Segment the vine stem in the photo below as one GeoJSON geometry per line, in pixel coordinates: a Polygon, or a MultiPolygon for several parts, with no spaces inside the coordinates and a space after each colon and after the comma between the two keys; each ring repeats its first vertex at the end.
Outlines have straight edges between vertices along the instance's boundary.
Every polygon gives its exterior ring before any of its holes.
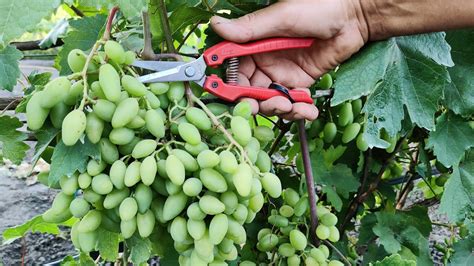
{"type": "Polygon", "coordinates": [[[343,259],[347,266],[348,265],[353,265],[350,262],[339,249],[336,248],[332,243],[327,240],[324,240],[324,244],[330,247],[343,259]]]}
{"type": "Polygon", "coordinates": [[[271,156],[275,153],[278,148],[279,143],[280,143],[283,138],[290,129],[292,124],[291,122],[286,124],[282,122],[282,120],[279,121],[283,123],[283,124],[280,128],[279,126],[280,131],[279,134],[272,144],[272,145],[268,154],[271,156]]]}

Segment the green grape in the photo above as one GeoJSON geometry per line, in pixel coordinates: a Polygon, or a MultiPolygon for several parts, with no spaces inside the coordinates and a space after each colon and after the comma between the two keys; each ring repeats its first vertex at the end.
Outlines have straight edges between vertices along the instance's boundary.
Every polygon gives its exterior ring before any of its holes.
{"type": "Polygon", "coordinates": [[[153,231],[155,224],[155,219],[154,215],[151,210],[146,210],[146,212],[142,214],[143,213],[138,213],[136,218],[137,222],[137,226],[139,234],[142,238],[146,238],[146,237],[150,236],[153,231]]]}
{"type": "Polygon", "coordinates": [[[284,201],[289,205],[293,207],[297,204],[300,199],[298,192],[291,188],[286,188],[282,193],[284,201]]]}
{"type": "Polygon", "coordinates": [[[190,172],[194,172],[200,169],[197,161],[192,155],[187,152],[183,150],[178,149],[174,149],[173,151],[172,149],[172,154],[178,157],[178,158],[183,164],[186,171],[190,172]]]}
{"type": "Polygon", "coordinates": [[[187,196],[192,197],[199,195],[202,190],[202,182],[197,178],[188,178],[183,184],[183,191],[187,196]]]}
{"type": "Polygon", "coordinates": [[[166,188],[165,179],[162,178],[157,175],[154,181],[151,186],[157,193],[164,196],[168,196],[169,194],[166,190],[166,188]]]}
{"type": "Polygon", "coordinates": [[[320,219],[321,223],[328,227],[336,225],[338,220],[337,216],[331,213],[327,213],[323,215],[322,215],[320,219]]]}
{"type": "Polygon", "coordinates": [[[150,187],[147,186],[142,183],[141,183],[136,186],[135,190],[135,194],[134,196],[136,200],[138,207],[138,211],[143,214],[144,213],[150,208],[152,200],[153,200],[153,193],[150,187]]]}
{"type": "Polygon", "coordinates": [[[95,144],[99,142],[101,138],[104,128],[105,125],[103,120],[102,120],[97,116],[95,112],[91,112],[87,114],[86,121],[86,127],[85,131],[88,138],[91,143],[95,144]]]}
{"type": "Polygon", "coordinates": [[[269,228],[264,228],[260,230],[257,235],[257,240],[259,240],[260,241],[264,236],[272,233],[272,230],[269,228]]]}
{"type": "Polygon", "coordinates": [[[313,121],[310,126],[308,130],[307,129],[308,140],[318,137],[318,136],[323,129],[323,124],[321,119],[316,119],[318,120],[313,121]]]}
{"type": "Polygon", "coordinates": [[[219,168],[224,172],[230,174],[234,173],[237,169],[238,167],[238,163],[234,155],[231,151],[225,150],[219,154],[219,159],[220,163],[219,168]]]}
{"type": "Polygon", "coordinates": [[[198,202],[194,202],[188,206],[187,211],[186,213],[189,218],[195,220],[203,220],[206,216],[206,214],[200,209],[199,204],[198,202]]]}
{"type": "Polygon", "coordinates": [[[293,216],[294,212],[294,210],[291,206],[287,205],[284,205],[280,207],[279,212],[282,216],[289,218],[293,216]]]}
{"type": "Polygon", "coordinates": [[[171,236],[174,241],[179,242],[184,242],[187,237],[188,232],[187,229],[187,224],[186,220],[182,217],[178,216],[179,217],[174,218],[170,225],[169,230],[171,236]]]}
{"type": "Polygon", "coordinates": [[[186,119],[200,130],[207,131],[205,130],[210,130],[212,126],[211,120],[210,119],[204,111],[198,108],[194,107],[191,107],[186,110],[186,119]]]}
{"type": "Polygon", "coordinates": [[[280,228],[288,226],[289,222],[287,218],[279,215],[270,215],[268,218],[268,222],[273,225],[280,228]]]}
{"type": "Polygon", "coordinates": [[[233,183],[239,195],[243,197],[247,197],[250,193],[252,184],[253,173],[251,168],[248,164],[242,163],[237,168],[237,169],[233,175],[233,183]]]}
{"type": "Polygon", "coordinates": [[[69,177],[67,176],[63,176],[61,177],[59,182],[62,192],[66,194],[67,195],[74,195],[78,188],[77,174],[73,174],[73,175],[69,177]]]}
{"type": "Polygon", "coordinates": [[[209,239],[212,244],[217,245],[221,243],[226,235],[228,230],[228,219],[226,215],[224,214],[219,214],[215,216],[214,216],[211,221],[209,227],[209,232],[211,232],[210,236],[209,234],[209,239]]]}
{"type": "Polygon", "coordinates": [[[260,247],[262,251],[269,251],[273,249],[278,243],[278,239],[279,239],[277,235],[271,233],[262,237],[259,241],[260,247]]]}
{"type": "Polygon", "coordinates": [[[236,209],[232,215],[235,219],[235,220],[241,224],[243,224],[247,218],[248,214],[248,210],[246,206],[242,204],[238,204],[238,205],[236,209]]]}
{"type": "Polygon", "coordinates": [[[126,239],[127,239],[133,236],[137,229],[137,221],[136,217],[134,217],[128,220],[122,220],[120,223],[120,228],[122,236],[126,239]]]}
{"type": "Polygon", "coordinates": [[[105,195],[111,192],[113,188],[113,185],[108,175],[104,174],[100,174],[98,175],[93,177],[92,180],[91,187],[93,191],[101,195],[105,195]]]}
{"type": "Polygon", "coordinates": [[[263,206],[263,205],[265,201],[262,193],[259,193],[250,198],[249,203],[249,207],[252,211],[256,212],[260,211],[263,206]]]}
{"type": "Polygon", "coordinates": [[[363,103],[361,99],[357,99],[353,101],[352,102],[351,104],[352,108],[352,112],[354,117],[357,117],[360,113],[362,109],[363,105],[363,103]]]}
{"type": "Polygon", "coordinates": [[[109,139],[113,144],[120,145],[124,145],[129,143],[133,140],[135,136],[135,132],[131,129],[125,128],[113,128],[109,134],[109,139]]]}
{"type": "Polygon", "coordinates": [[[124,75],[121,80],[123,88],[124,88],[126,92],[135,97],[139,97],[144,96],[147,92],[147,88],[136,78],[132,76],[128,75],[124,75]]]}
{"type": "Polygon", "coordinates": [[[152,92],[148,91],[147,91],[145,95],[145,98],[146,100],[149,104],[152,109],[157,109],[161,107],[161,103],[158,97],[153,94],[152,92]]]}
{"type": "Polygon", "coordinates": [[[167,175],[171,181],[172,182],[177,185],[180,186],[184,183],[185,175],[185,169],[183,164],[179,159],[177,156],[171,154],[167,157],[166,162],[166,171],[167,175]]]}
{"type": "Polygon", "coordinates": [[[196,240],[200,239],[205,235],[206,229],[206,223],[202,220],[198,220],[188,219],[186,226],[187,230],[187,231],[192,238],[196,240]]]}
{"type": "Polygon", "coordinates": [[[168,179],[169,178],[166,172],[166,160],[162,160],[162,159],[157,162],[158,174],[160,177],[168,179]]]}
{"type": "Polygon", "coordinates": [[[197,128],[193,125],[189,123],[185,122],[178,124],[178,129],[180,137],[188,143],[192,145],[198,145],[201,141],[201,136],[197,128]]]}
{"type": "Polygon", "coordinates": [[[293,247],[297,250],[303,250],[306,248],[307,244],[307,239],[305,235],[300,231],[296,229],[295,229],[291,231],[290,230],[289,236],[290,242],[293,247]]]}
{"type": "Polygon", "coordinates": [[[331,260],[328,264],[328,266],[344,266],[344,263],[340,262],[341,261],[331,260]]]}
{"type": "Polygon", "coordinates": [[[124,127],[125,126],[132,121],[137,114],[138,114],[139,108],[138,102],[136,98],[127,98],[119,103],[115,111],[111,122],[113,127],[116,128],[124,127]]]}
{"type": "Polygon", "coordinates": [[[48,210],[42,214],[42,218],[45,222],[52,223],[62,223],[68,220],[72,217],[72,215],[69,210],[70,209],[66,209],[60,212],[55,211],[57,210],[50,209],[48,210]]]}
{"type": "Polygon", "coordinates": [[[245,146],[250,142],[252,135],[251,129],[249,124],[247,120],[242,117],[238,116],[234,116],[231,120],[231,127],[232,133],[234,138],[240,145],[245,146]]]}
{"type": "Polygon", "coordinates": [[[91,87],[90,97],[96,99],[106,99],[106,97],[99,82],[98,81],[94,81],[91,85],[90,87],[91,87]]]}
{"type": "Polygon", "coordinates": [[[330,234],[330,232],[329,227],[326,226],[322,224],[319,224],[316,230],[316,234],[319,239],[324,240],[328,239],[330,234]]]}
{"type": "Polygon", "coordinates": [[[309,256],[307,258],[306,256],[304,263],[305,261],[305,266],[319,266],[319,263],[313,258],[309,256]]]}
{"type": "Polygon", "coordinates": [[[100,225],[102,219],[102,215],[99,211],[95,210],[91,210],[82,218],[78,227],[78,232],[82,233],[86,232],[90,232],[96,230],[100,225]]]}
{"type": "Polygon", "coordinates": [[[146,121],[140,116],[138,115],[136,116],[135,116],[131,122],[126,125],[127,128],[135,129],[139,129],[145,126],[146,125],[146,121]]]}
{"type": "Polygon", "coordinates": [[[330,253],[329,250],[329,248],[328,247],[324,245],[321,245],[317,248],[322,251],[326,259],[327,258],[328,258],[330,253]]]}
{"type": "Polygon", "coordinates": [[[133,64],[136,59],[136,54],[132,51],[126,51],[125,53],[125,57],[124,64],[129,65],[133,64]]]}
{"type": "MultiPolygon", "coordinates": [[[[226,266],[228,265],[225,261],[221,260],[215,260],[208,265],[210,266],[226,266]]],[[[251,265],[246,265],[249,266],[253,266],[251,265]]],[[[242,264],[243,263],[239,264],[242,265],[242,264]]]]}
{"type": "Polygon", "coordinates": [[[57,77],[46,84],[43,91],[43,97],[39,100],[41,107],[47,109],[51,108],[57,104],[65,99],[69,92],[71,85],[71,83],[67,77],[57,77]]]}
{"type": "Polygon", "coordinates": [[[275,137],[273,130],[268,127],[264,126],[258,126],[254,128],[254,137],[262,143],[267,143],[273,140],[275,137]]]}
{"type": "Polygon", "coordinates": [[[122,201],[119,207],[119,215],[121,220],[124,221],[129,220],[135,217],[138,211],[138,206],[137,202],[134,198],[130,197],[128,197],[122,201]]]}
{"type": "Polygon", "coordinates": [[[329,73],[325,73],[321,78],[319,82],[319,87],[323,89],[329,89],[331,88],[333,84],[333,80],[331,75],[329,73]]]}
{"type": "Polygon", "coordinates": [[[324,263],[326,261],[326,257],[325,255],[320,249],[316,248],[311,248],[310,252],[310,256],[315,259],[318,263],[324,263]]]}
{"type": "Polygon", "coordinates": [[[271,173],[266,173],[261,180],[261,181],[263,188],[271,197],[276,198],[280,197],[282,190],[280,179],[275,175],[271,173]]]}
{"type": "Polygon", "coordinates": [[[68,114],[69,110],[68,106],[64,103],[62,102],[60,102],[54,106],[50,111],[50,120],[54,127],[60,129],[62,124],[62,122],[66,116],[68,114]]]}
{"type": "Polygon", "coordinates": [[[80,218],[87,214],[89,212],[90,206],[88,202],[85,199],[81,198],[75,198],[71,203],[69,207],[69,209],[72,215],[77,218],[80,218]]]}
{"type": "Polygon", "coordinates": [[[294,255],[290,257],[287,260],[287,262],[288,266],[299,266],[301,262],[301,260],[299,256],[298,255],[294,255]]]}
{"type": "Polygon", "coordinates": [[[160,223],[164,224],[166,221],[163,216],[164,201],[163,200],[159,198],[155,198],[152,202],[152,204],[151,209],[154,214],[156,218],[160,223]]]}
{"type": "Polygon", "coordinates": [[[173,183],[169,180],[166,180],[165,183],[166,190],[169,195],[173,195],[182,191],[181,186],[177,185],[173,183]]]}
{"type": "Polygon", "coordinates": [[[48,116],[49,112],[49,110],[45,108],[41,107],[40,102],[44,95],[43,91],[38,91],[40,92],[35,92],[31,97],[27,104],[26,109],[27,124],[30,129],[32,130],[36,130],[40,129],[43,125],[48,116]]]}
{"type": "Polygon", "coordinates": [[[160,95],[164,94],[168,92],[169,88],[170,87],[168,83],[153,83],[149,85],[150,90],[156,95],[160,95]]]}
{"type": "Polygon", "coordinates": [[[127,198],[130,194],[130,190],[128,188],[124,188],[120,190],[115,189],[111,193],[107,194],[104,200],[103,205],[105,209],[112,209],[120,205],[123,200],[127,198]]]}
{"type": "Polygon", "coordinates": [[[78,176],[78,184],[79,188],[84,189],[88,188],[90,185],[92,181],[92,179],[90,175],[86,172],[87,173],[83,173],[78,176]]]}
{"type": "Polygon", "coordinates": [[[100,67],[99,72],[99,82],[102,89],[107,100],[112,102],[116,102],[121,98],[121,93],[120,76],[112,65],[108,64],[105,64],[100,67]]]}
{"type": "Polygon", "coordinates": [[[323,129],[324,135],[324,141],[327,143],[331,143],[334,139],[337,133],[337,128],[335,124],[331,122],[327,123],[324,127],[324,131],[323,129]]]}
{"type": "Polygon", "coordinates": [[[162,110],[167,110],[170,104],[170,102],[167,96],[165,95],[167,94],[162,94],[157,96],[160,101],[160,108],[164,109],[162,110]]]}
{"type": "Polygon", "coordinates": [[[225,206],[220,200],[213,196],[208,195],[204,195],[199,201],[199,206],[204,213],[211,215],[215,215],[221,213],[225,210],[225,206]]]}
{"type": "Polygon", "coordinates": [[[241,101],[235,106],[232,112],[232,115],[235,116],[239,116],[245,119],[245,120],[249,120],[252,114],[252,108],[250,103],[246,101],[241,101]]]}
{"type": "Polygon", "coordinates": [[[98,99],[93,106],[93,110],[96,115],[101,119],[107,122],[111,122],[113,116],[116,109],[116,105],[113,103],[107,100],[102,99],[98,99]]]}
{"type": "Polygon", "coordinates": [[[332,242],[336,242],[339,241],[340,237],[340,234],[338,230],[335,226],[330,226],[329,229],[330,233],[328,239],[328,240],[332,242]]]}
{"type": "Polygon", "coordinates": [[[67,60],[69,68],[74,72],[81,72],[83,69],[85,65],[87,57],[83,51],[79,49],[72,49],[68,54],[67,60]]]}
{"type": "Polygon", "coordinates": [[[133,161],[133,162],[129,164],[125,172],[124,181],[125,186],[130,187],[134,186],[135,185],[141,180],[140,176],[140,172],[141,162],[139,161],[133,161]]]}
{"type": "Polygon", "coordinates": [[[210,242],[208,233],[206,233],[203,237],[198,240],[195,240],[194,243],[195,252],[197,252],[201,259],[202,259],[208,263],[213,261],[214,257],[213,251],[214,249],[214,245],[210,242]]]}
{"type": "Polygon", "coordinates": [[[226,105],[219,103],[209,103],[211,104],[207,104],[206,106],[214,115],[219,116],[229,111],[229,107],[226,105]]]}
{"type": "Polygon", "coordinates": [[[222,193],[219,198],[222,203],[224,203],[225,207],[224,213],[228,215],[232,214],[234,212],[238,205],[238,198],[236,194],[232,191],[227,191],[223,193],[222,193]]]}
{"type": "Polygon", "coordinates": [[[218,154],[213,151],[209,150],[203,150],[197,157],[197,161],[200,167],[203,168],[212,168],[216,166],[220,163],[220,158],[218,154]]]}
{"type": "Polygon", "coordinates": [[[118,160],[114,162],[110,168],[109,174],[111,181],[116,188],[120,190],[124,188],[125,188],[124,181],[125,174],[127,169],[127,167],[123,161],[119,160],[118,160]]]}
{"type": "Polygon", "coordinates": [[[107,40],[104,46],[104,48],[105,52],[108,58],[112,59],[115,62],[119,64],[123,64],[125,61],[125,52],[122,46],[117,42],[112,40],[107,40]]]}
{"type": "Polygon", "coordinates": [[[77,221],[71,228],[70,234],[71,238],[71,241],[76,249],[80,249],[79,238],[79,233],[77,229],[79,225],[79,224],[77,221]]]}
{"type": "Polygon", "coordinates": [[[177,102],[181,100],[184,96],[185,91],[185,87],[183,82],[171,82],[169,85],[169,90],[167,91],[167,95],[168,99],[172,102],[177,102]]]}
{"type": "Polygon", "coordinates": [[[156,141],[152,139],[143,139],[145,140],[140,140],[135,146],[132,151],[132,157],[138,159],[150,156],[156,149],[157,145],[156,141]]]}
{"type": "Polygon", "coordinates": [[[353,122],[353,118],[354,118],[352,111],[352,106],[350,102],[345,102],[341,107],[338,114],[338,125],[342,127],[344,127],[353,122]]]}
{"type": "Polygon", "coordinates": [[[174,218],[186,207],[187,199],[188,199],[186,195],[182,192],[169,196],[166,200],[163,209],[163,220],[168,221],[174,218]]]}
{"type": "Polygon", "coordinates": [[[234,245],[233,241],[227,238],[224,238],[220,243],[218,246],[218,250],[221,252],[226,253],[230,253],[232,251],[232,247],[234,247],[234,245]]]}
{"type": "Polygon", "coordinates": [[[360,133],[357,138],[356,141],[357,148],[361,151],[363,151],[363,152],[367,151],[369,147],[368,148],[368,143],[364,140],[363,133],[360,133]]]}
{"type": "Polygon", "coordinates": [[[102,138],[99,142],[100,152],[101,150],[101,156],[104,162],[111,164],[117,160],[118,160],[119,155],[118,150],[116,146],[110,142],[110,140],[106,138],[102,138]]]}
{"type": "Polygon", "coordinates": [[[95,192],[90,188],[83,191],[83,195],[84,199],[88,201],[90,203],[94,204],[100,202],[103,198],[103,197],[95,192]]]}
{"type": "Polygon", "coordinates": [[[227,144],[226,136],[225,138],[224,135],[220,134],[215,134],[217,135],[212,136],[210,140],[211,144],[217,146],[223,146],[227,144]]]}
{"type": "Polygon", "coordinates": [[[154,157],[155,156],[150,155],[143,160],[140,166],[140,176],[141,180],[146,186],[150,186],[154,181],[157,173],[157,163],[154,157]]]}
{"type": "Polygon", "coordinates": [[[188,143],[185,144],[185,150],[189,152],[191,155],[196,156],[201,152],[210,148],[208,146],[206,143],[202,142],[201,142],[197,145],[192,145],[188,143]]]}
{"type": "Polygon", "coordinates": [[[62,140],[65,145],[70,146],[74,145],[77,142],[84,132],[86,127],[86,120],[87,122],[86,116],[82,110],[74,110],[69,113],[64,119],[62,125],[62,140]]]}
{"type": "Polygon", "coordinates": [[[255,165],[259,168],[261,172],[268,172],[271,170],[272,162],[270,156],[264,151],[260,150],[258,153],[256,163],[255,161],[255,165]]]}
{"type": "Polygon", "coordinates": [[[201,170],[199,176],[204,186],[211,191],[215,192],[220,193],[227,191],[228,187],[225,179],[220,173],[213,169],[209,168],[206,168],[201,170]]]}
{"type": "Polygon", "coordinates": [[[342,137],[342,142],[344,143],[348,143],[357,137],[358,134],[361,128],[360,124],[356,123],[353,123],[349,125],[344,129],[342,137]]]}
{"type": "Polygon", "coordinates": [[[98,238],[98,232],[94,231],[89,232],[79,233],[78,234],[79,245],[82,252],[87,253],[91,252],[91,251],[95,250],[97,244],[98,238]]]}

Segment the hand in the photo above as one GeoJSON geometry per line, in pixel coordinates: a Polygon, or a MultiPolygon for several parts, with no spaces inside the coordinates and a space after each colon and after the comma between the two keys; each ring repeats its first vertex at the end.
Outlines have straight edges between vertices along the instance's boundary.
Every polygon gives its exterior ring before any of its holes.
{"type": "MultiPolygon", "coordinates": [[[[236,42],[246,42],[273,37],[314,37],[316,40],[312,47],[304,49],[281,51],[255,55],[241,58],[239,73],[239,84],[267,87],[273,82],[277,82],[289,88],[306,90],[313,84],[314,80],[326,72],[333,69],[360,49],[368,39],[368,30],[358,0],[286,0],[277,3],[266,8],[233,20],[215,16],[211,20],[211,25],[218,34],[225,39],[236,42]]],[[[318,115],[318,110],[314,105],[303,103],[292,104],[288,99],[281,95],[259,103],[253,99],[244,99],[251,103],[254,113],[260,112],[266,115],[278,115],[287,120],[294,120],[303,119],[314,120],[318,115]]]]}

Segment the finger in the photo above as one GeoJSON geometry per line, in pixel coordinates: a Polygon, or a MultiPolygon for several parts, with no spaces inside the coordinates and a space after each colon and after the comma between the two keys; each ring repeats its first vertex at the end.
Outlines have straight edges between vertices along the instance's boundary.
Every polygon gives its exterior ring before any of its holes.
{"type": "Polygon", "coordinates": [[[259,87],[268,88],[272,82],[272,80],[263,72],[259,69],[256,69],[251,78],[250,79],[250,83],[252,86],[259,87]]]}
{"type": "Polygon", "coordinates": [[[312,105],[313,104],[301,103],[294,103],[291,112],[286,114],[282,114],[282,118],[293,121],[294,120],[298,120],[305,119],[311,121],[315,120],[318,116],[319,112],[316,106],[312,105]]]}
{"type": "Polygon", "coordinates": [[[276,96],[264,101],[260,102],[259,109],[261,113],[268,116],[279,115],[291,112],[292,108],[292,104],[291,103],[286,97],[280,96],[276,96]]]}

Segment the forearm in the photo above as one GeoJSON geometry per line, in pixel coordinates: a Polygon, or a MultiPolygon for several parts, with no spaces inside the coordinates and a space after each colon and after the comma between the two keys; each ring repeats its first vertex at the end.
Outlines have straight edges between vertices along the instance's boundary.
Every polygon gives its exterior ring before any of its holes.
{"type": "Polygon", "coordinates": [[[441,31],[463,28],[474,27],[474,0],[360,0],[362,11],[366,20],[370,40],[379,40],[394,36],[407,35],[421,33],[441,31]]]}

